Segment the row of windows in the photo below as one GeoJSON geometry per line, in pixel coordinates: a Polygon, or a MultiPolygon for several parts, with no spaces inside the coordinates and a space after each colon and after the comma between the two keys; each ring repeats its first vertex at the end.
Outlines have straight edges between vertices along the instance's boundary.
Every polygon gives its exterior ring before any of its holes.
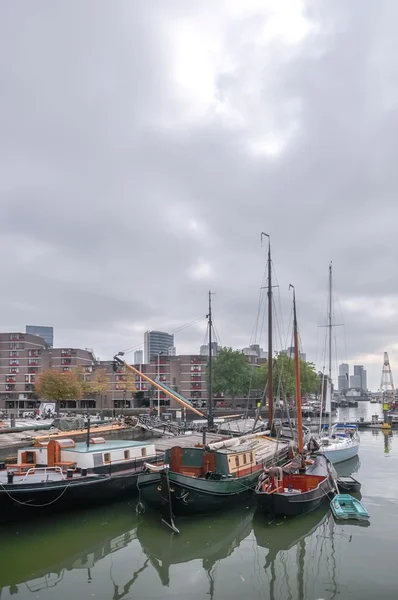
{"type": "MultiPolygon", "coordinates": [[[[111,454],[109,453],[104,453],[103,458],[104,463],[110,463],[111,461],[111,454]]],[[[124,459],[126,460],[130,459],[130,452],[129,450],[125,450],[124,453],[124,459]]],[[[147,452],[146,448],[142,448],[141,451],[141,455],[142,457],[146,457],[147,456],[147,452]]]]}

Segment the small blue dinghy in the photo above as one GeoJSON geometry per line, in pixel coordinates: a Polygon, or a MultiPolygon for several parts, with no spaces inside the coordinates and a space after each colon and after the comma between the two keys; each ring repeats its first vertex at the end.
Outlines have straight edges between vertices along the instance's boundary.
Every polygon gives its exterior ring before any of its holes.
{"type": "Polygon", "coordinates": [[[330,504],[331,509],[336,519],[351,520],[349,519],[360,520],[369,520],[370,516],[360,501],[347,494],[337,494],[332,500],[330,504]]]}

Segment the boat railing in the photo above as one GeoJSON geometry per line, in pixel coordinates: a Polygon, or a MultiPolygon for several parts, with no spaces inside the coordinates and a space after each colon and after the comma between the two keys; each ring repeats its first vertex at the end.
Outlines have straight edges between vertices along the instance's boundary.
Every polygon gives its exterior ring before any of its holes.
{"type": "Polygon", "coordinates": [[[22,483],[29,477],[29,475],[35,474],[39,474],[39,475],[43,474],[46,478],[48,481],[48,477],[50,474],[54,474],[56,473],[60,475],[62,479],[65,479],[65,476],[60,466],[56,466],[54,467],[31,467],[26,473],[22,480],[19,482],[22,483]]]}

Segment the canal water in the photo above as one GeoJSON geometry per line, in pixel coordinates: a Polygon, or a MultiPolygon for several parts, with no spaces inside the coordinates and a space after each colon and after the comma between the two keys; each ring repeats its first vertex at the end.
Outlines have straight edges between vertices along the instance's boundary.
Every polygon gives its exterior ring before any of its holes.
{"type": "MultiPolygon", "coordinates": [[[[338,472],[345,475],[352,473],[362,484],[362,499],[371,516],[370,526],[336,524],[327,504],[310,515],[292,520],[282,519],[274,520],[258,515],[250,502],[243,503],[239,510],[204,518],[178,520],[180,535],[173,534],[161,526],[156,515],[148,514],[141,516],[135,515],[135,501],[61,516],[1,526],[0,583],[0,600],[66,599],[141,600],[176,599],[183,600],[243,600],[320,600],[393,600],[397,595],[398,577],[396,563],[398,528],[398,437],[397,433],[384,434],[380,429],[361,433],[360,457],[339,465],[338,472]]],[[[379,406],[367,404],[349,415],[353,419],[379,411],[379,406]],[[366,409],[368,414],[359,414],[366,409]]]]}

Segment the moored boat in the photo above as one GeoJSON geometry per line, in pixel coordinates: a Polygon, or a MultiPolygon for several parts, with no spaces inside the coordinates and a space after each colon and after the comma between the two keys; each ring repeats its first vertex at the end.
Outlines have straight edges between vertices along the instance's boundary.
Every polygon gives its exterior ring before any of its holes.
{"type": "Polygon", "coordinates": [[[138,484],[140,502],[155,509],[160,509],[170,502],[171,513],[175,515],[203,514],[226,508],[239,501],[253,490],[264,467],[269,467],[277,462],[287,462],[289,444],[260,434],[252,434],[200,447],[176,447],[166,450],[163,468],[147,464],[147,472],[139,473],[138,484]],[[166,478],[168,483],[165,491],[162,481],[166,478]]]}
{"type": "Polygon", "coordinates": [[[370,516],[361,502],[355,498],[348,494],[336,494],[330,504],[332,512],[335,518],[339,520],[354,520],[365,521],[369,520],[370,516]]]}
{"type": "Polygon", "coordinates": [[[298,454],[290,464],[283,467],[267,470],[260,478],[254,494],[258,504],[263,511],[286,516],[296,516],[310,512],[319,506],[329,494],[334,493],[336,473],[330,461],[324,455],[314,455],[311,459],[305,458],[302,425],[299,345],[295,293],[293,287],[293,314],[295,362],[296,398],[298,438],[298,454]]]}
{"type": "Polygon", "coordinates": [[[45,442],[39,442],[36,446],[19,449],[17,463],[8,465],[0,471],[0,521],[9,520],[37,512],[41,510],[47,512],[69,509],[114,501],[136,493],[137,478],[148,460],[158,461],[154,444],[137,442],[126,440],[114,440],[106,441],[102,438],[89,438],[87,443],[77,443],[71,439],[64,438],[45,442]]]}
{"type": "MultiPolygon", "coordinates": [[[[319,452],[322,453],[334,464],[340,463],[350,459],[357,455],[359,451],[360,439],[357,425],[351,425],[347,424],[342,427],[338,425],[332,425],[331,410],[332,363],[332,330],[333,326],[332,319],[332,265],[330,262],[329,269],[328,311],[328,377],[325,377],[326,383],[326,398],[325,413],[329,415],[328,427],[326,432],[321,436],[319,441],[321,446],[319,452]]],[[[344,406],[341,402],[339,406],[344,406]]]]}

